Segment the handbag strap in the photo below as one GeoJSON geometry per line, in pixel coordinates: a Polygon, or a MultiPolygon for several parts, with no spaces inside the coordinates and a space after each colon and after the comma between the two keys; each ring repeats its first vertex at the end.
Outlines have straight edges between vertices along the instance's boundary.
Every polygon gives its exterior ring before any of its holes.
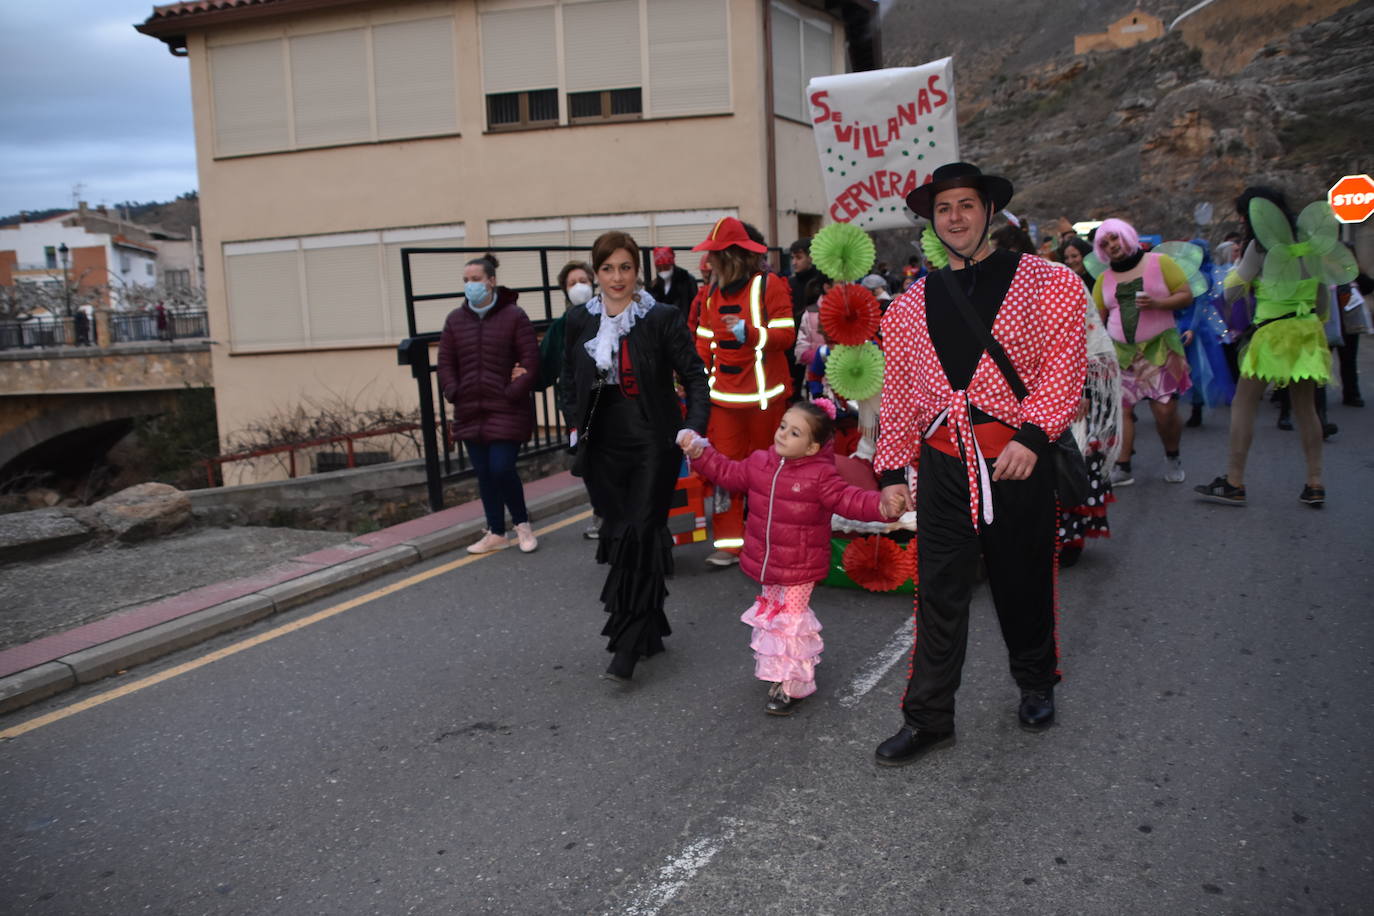
{"type": "Polygon", "coordinates": [[[978,316],[971,302],[954,278],[950,268],[946,267],[936,271],[953,299],[962,318],[996,363],[1019,401],[1024,400],[1029,393],[1012,364],[1004,349],[978,316]]]}

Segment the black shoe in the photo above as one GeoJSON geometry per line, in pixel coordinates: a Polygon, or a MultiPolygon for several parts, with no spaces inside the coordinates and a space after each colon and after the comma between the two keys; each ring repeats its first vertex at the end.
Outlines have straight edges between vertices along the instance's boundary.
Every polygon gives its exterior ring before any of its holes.
{"type": "Polygon", "coordinates": [[[1083,551],[1082,546],[1066,545],[1060,548],[1059,559],[1059,568],[1069,568],[1075,565],[1080,558],[1083,551]]]}
{"type": "Polygon", "coordinates": [[[1277,428],[1284,431],[1292,431],[1294,427],[1290,414],[1281,414],[1277,421],[1277,428]]]}
{"type": "Polygon", "coordinates": [[[1243,506],[1246,502],[1246,495],[1244,486],[1237,487],[1230,485],[1225,475],[1215,478],[1210,484],[1194,486],[1194,492],[1207,500],[1223,504],[1243,506]]]}
{"type": "Polygon", "coordinates": [[[879,745],[875,753],[875,763],[885,766],[902,766],[912,763],[933,750],[952,746],[957,742],[953,730],[941,732],[922,729],[916,730],[904,725],[899,732],[879,745]]]}
{"type": "Polygon", "coordinates": [[[1018,721],[1024,729],[1036,731],[1042,730],[1052,724],[1055,711],[1052,687],[1041,690],[1022,689],[1018,712],[1018,721]]]}
{"type": "Polygon", "coordinates": [[[1365,405],[1364,401],[1359,395],[1347,398],[1343,398],[1343,405],[1352,407],[1363,408],[1365,405]]]}
{"type": "Polygon", "coordinates": [[[790,716],[800,704],[803,698],[792,698],[782,688],[781,684],[776,684],[769,692],[769,697],[765,710],[767,714],[777,716],[790,716]]]}
{"type": "Polygon", "coordinates": [[[1202,406],[1194,403],[1189,417],[1185,424],[1186,427],[1194,428],[1202,426],[1202,406]]]}
{"type": "Polygon", "coordinates": [[[638,653],[634,651],[621,650],[616,652],[604,675],[607,679],[619,682],[627,682],[632,679],[635,666],[638,660],[638,653]]]}
{"type": "Polygon", "coordinates": [[[1300,502],[1315,508],[1323,508],[1325,499],[1325,492],[1324,487],[1314,487],[1305,485],[1299,496],[1300,502]]]}
{"type": "Polygon", "coordinates": [[[1325,422],[1322,429],[1322,436],[1324,441],[1333,438],[1338,435],[1339,429],[1338,425],[1333,423],[1325,422]]]}

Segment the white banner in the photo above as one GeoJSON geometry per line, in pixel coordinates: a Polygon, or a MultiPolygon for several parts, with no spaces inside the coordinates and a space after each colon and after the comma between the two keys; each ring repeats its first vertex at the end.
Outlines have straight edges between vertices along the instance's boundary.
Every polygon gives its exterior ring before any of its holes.
{"type": "Polygon", "coordinates": [[[912,217],[905,204],[905,195],[927,181],[936,167],[959,159],[952,58],[946,58],[917,67],[893,68],[811,79],[807,91],[831,218],[839,222],[852,222],[866,230],[912,226],[912,217]]]}

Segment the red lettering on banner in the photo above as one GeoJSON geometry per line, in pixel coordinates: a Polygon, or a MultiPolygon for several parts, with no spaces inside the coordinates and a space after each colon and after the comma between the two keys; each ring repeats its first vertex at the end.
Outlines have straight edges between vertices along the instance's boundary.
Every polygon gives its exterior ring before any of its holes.
{"type": "Polygon", "coordinates": [[[928,174],[923,180],[914,169],[906,173],[884,170],[880,170],[866,178],[855,182],[844,189],[833,201],[829,209],[830,217],[838,222],[847,222],[872,208],[879,203],[897,197],[903,198],[919,185],[931,181],[928,174]]]}
{"type": "Polygon", "coordinates": [[[931,75],[928,81],[928,88],[931,94],[936,97],[935,103],[935,107],[940,107],[948,103],[948,95],[943,91],[936,87],[940,79],[939,74],[931,75]]]}
{"type": "Polygon", "coordinates": [[[812,121],[818,125],[828,121],[834,122],[834,135],[837,142],[851,146],[854,151],[862,151],[869,158],[881,158],[887,154],[887,146],[900,139],[902,127],[916,125],[921,117],[932,114],[950,101],[948,93],[939,88],[940,75],[933,75],[928,78],[926,87],[918,90],[914,101],[896,104],[892,116],[881,118],[874,124],[864,124],[858,121],[846,122],[842,112],[831,107],[828,91],[819,91],[811,95],[811,104],[820,112],[812,121]]]}
{"type": "Polygon", "coordinates": [[[831,114],[831,110],[827,102],[829,93],[823,90],[813,93],[810,97],[810,102],[813,107],[821,109],[821,115],[813,119],[813,124],[819,124],[824,122],[830,118],[831,114]]]}
{"type": "Polygon", "coordinates": [[[915,125],[917,120],[916,106],[914,102],[897,106],[897,116],[901,124],[915,125]]]}

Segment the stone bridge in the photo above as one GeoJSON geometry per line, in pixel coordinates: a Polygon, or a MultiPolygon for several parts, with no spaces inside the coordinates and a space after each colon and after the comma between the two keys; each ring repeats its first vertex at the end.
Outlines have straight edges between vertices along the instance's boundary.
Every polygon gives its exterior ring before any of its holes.
{"type": "MultiPolygon", "coordinates": [[[[31,449],[39,448],[64,435],[167,411],[180,390],[212,386],[210,341],[124,343],[106,347],[60,347],[37,350],[0,352],[0,480],[5,476],[5,469],[31,449]]],[[[81,447],[79,437],[71,439],[73,447],[81,447]]]]}

